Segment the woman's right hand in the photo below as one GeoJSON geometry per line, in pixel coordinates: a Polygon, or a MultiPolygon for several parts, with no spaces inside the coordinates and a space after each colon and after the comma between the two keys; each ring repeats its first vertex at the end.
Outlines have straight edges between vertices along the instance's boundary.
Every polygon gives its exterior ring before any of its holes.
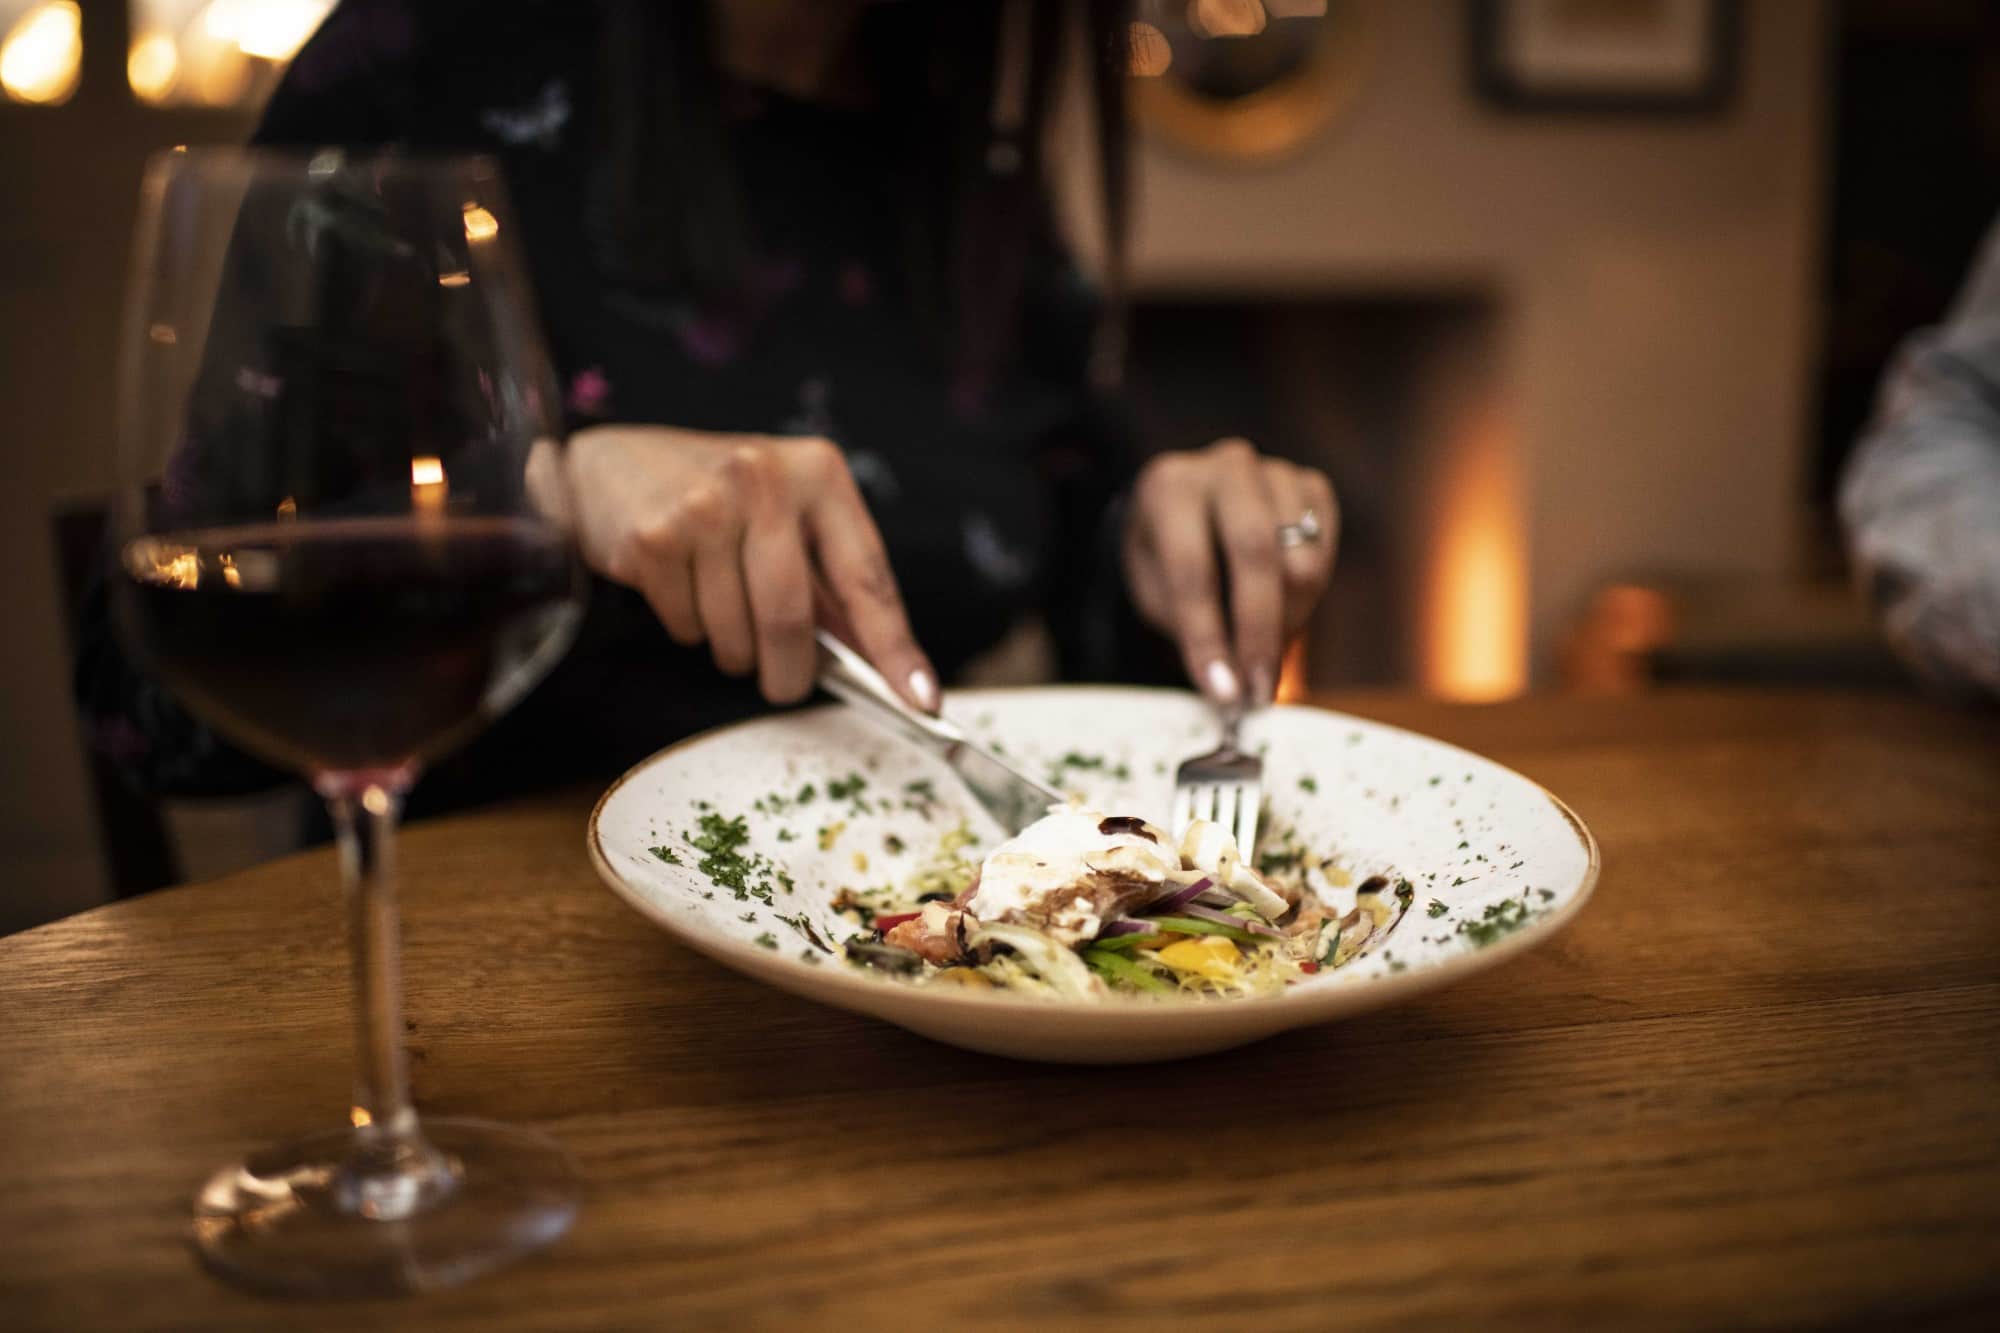
{"type": "Polygon", "coordinates": [[[816,674],[815,625],[824,619],[851,641],[915,707],[935,713],[939,700],[935,672],[914,639],[882,540],[839,449],[824,439],[712,433],[657,426],[609,425],[579,430],[568,442],[564,461],[584,560],[599,574],[643,593],[669,634],[685,646],[708,642],[717,667],[733,676],[757,673],[762,694],[773,703],[793,703],[808,694],[816,674]]]}

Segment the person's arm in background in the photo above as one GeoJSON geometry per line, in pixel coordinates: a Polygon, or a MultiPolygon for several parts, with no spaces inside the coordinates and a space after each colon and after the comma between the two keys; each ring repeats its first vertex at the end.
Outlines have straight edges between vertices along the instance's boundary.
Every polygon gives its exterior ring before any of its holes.
{"type": "Polygon", "coordinates": [[[2000,697],[2000,227],[1990,233],[1971,277],[1941,327],[1912,335],[1885,379],[1875,415],[1846,469],[1839,503],[1857,576],[1891,645],[1919,674],[1948,690],[2000,697]]]}

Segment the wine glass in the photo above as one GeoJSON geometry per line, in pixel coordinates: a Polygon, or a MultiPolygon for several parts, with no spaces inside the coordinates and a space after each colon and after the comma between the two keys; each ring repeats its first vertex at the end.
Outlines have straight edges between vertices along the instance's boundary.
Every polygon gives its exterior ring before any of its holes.
{"type": "Polygon", "coordinates": [[[498,168],[485,159],[214,150],[163,153],[147,170],[124,332],[113,608],[135,657],[228,740],[303,775],[330,805],[345,879],[359,1057],[349,1126],[257,1153],[213,1176],[195,1199],[195,1242],[204,1262],[227,1278],[270,1292],[371,1295],[451,1285],[555,1239],[573,1220],[579,1187],[566,1155],[538,1133],[470,1119],[419,1121],[410,1101],[402,1041],[394,831],[401,800],[423,766],[521,698],[569,647],[581,609],[582,574],[570,536],[552,419],[556,397],[498,168]]]}

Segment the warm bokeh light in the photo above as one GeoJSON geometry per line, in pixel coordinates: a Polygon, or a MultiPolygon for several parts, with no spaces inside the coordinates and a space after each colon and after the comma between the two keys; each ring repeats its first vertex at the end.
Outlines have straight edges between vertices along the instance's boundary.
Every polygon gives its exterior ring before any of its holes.
{"type": "Polygon", "coordinates": [[[1306,641],[1303,635],[1291,642],[1284,656],[1274,694],[1277,704],[1304,702],[1309,696],[1306,641]]]}
{"type": "Polygon", "coordinates": [[[183,35],[181,43],[182,78],[179,85],[184,96],[177,99],[207,106],[224,107],[234,105],[244,98],[251,86],[254,72],[251,62],[232,41],[215,37],[200,25],[192,25],[183,35]]]}
{"type": "Polygon", "coordinates": [[[496,218],[487,210],[472,201],[463,206],[463,213],[465,233],[469,241],[477,243],[492,239],[500,229],[496,218]]]}
{"type": "Polygon", "coordinates": [[[1136,77],[1157,77],[1164,74],[1171,65],[1172,53],[1170,44],[1158,27],[1146,22],[1135,22],[1130,26],[1129,43],[1129,73],[1136,77]]]}
{"type": "Polygon", "coordinates": [[[131,25],[135,38],[128,55],[128,83],[137,99],[156,105],[240,106],[268,92],[280,67],[292,59],[333,8],[333,0],[130,0],[131,25]]]}
{"type": "Polygon", "coordinates": [[[83,49],[80,8],[70,0],[49,0],[24,13],[0,42],[0,88],[10,100],[37,105],[59,105],[73,95],[80,77],[83,49]]]}
{"type": "Polygon", "coordinates": [[[332,9],[331,0],[213,0],[204,13],[203,26],[212,36],[233,42],[244,55],[281,63],[291,60],[332,9]]]}
{"type": "Polygon", "coordinates": [[[157,31],[139,36],[132,44],[128,53],[127,72],[129,85],[135,95],[145,102],[156,104],[163,102],[173,91],[178,82],[180,73],[180,59],[177,45],[169,35],[157,31]]]}
{"type": "Polygon", "coordinates": [[[471,279],[469,273],[464,270],[456,270],[438,274],[438,284],[443,287],[450,288],[459,288],[469,285],[471,279]]]}
{"type": "Polygon", "coordinates": [[[130,577],[144,584],[190,590],[198,588],[201,578],[201,565],[199,553],[190,547],[152,539],[141,539],[125,548],[122,559],[125,570],[130,577]]]}
{"type": "Polygon", "coordinates": [[[1189,0],[1186,20],[1189,27],[1196,35],[1209,38],[1251,36],[1263,31],[1266,25],[1267,15],[1261,0],[1189,0]]]}
{"type": "Polygon", "coordinates": [[[1438,696],[1461,701],[1493,701],[1521,693],[1528,683],[1528,573],[1525,517],[1508,430],[1497,413],[1487,410],[1466,418],[1448,441],[1441,461],[1431,528],[1437,535],[1427,561],[1420,668],[1424,688],[1438,696]]]}

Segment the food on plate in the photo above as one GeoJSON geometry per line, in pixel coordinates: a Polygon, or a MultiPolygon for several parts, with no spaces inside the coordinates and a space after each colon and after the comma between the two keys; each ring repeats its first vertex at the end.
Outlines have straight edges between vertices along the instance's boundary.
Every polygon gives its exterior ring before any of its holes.
{"type": "Polygon", "coordinates": [[[1140,817],[1060,805],[975,864],[964,857],[964,837],[949,834],[935,861],[901,890],[843,893],[832,905],[867,931],[846,944],[850,959],[925,984],[1015,991],[1067,999],[1125,995],[1236,997],[1275,993],[1313,974],[1345,964],[1400,921],[1414,894],[1407,882],[1372,875],[1354,890],[1351,905],[1334,903],[1340,889],[1324,864],[1294,853],[1273,858],[1263,871],[1246,863],[1227,828],[1195,820],[1179,839],[1140,817]]]}

